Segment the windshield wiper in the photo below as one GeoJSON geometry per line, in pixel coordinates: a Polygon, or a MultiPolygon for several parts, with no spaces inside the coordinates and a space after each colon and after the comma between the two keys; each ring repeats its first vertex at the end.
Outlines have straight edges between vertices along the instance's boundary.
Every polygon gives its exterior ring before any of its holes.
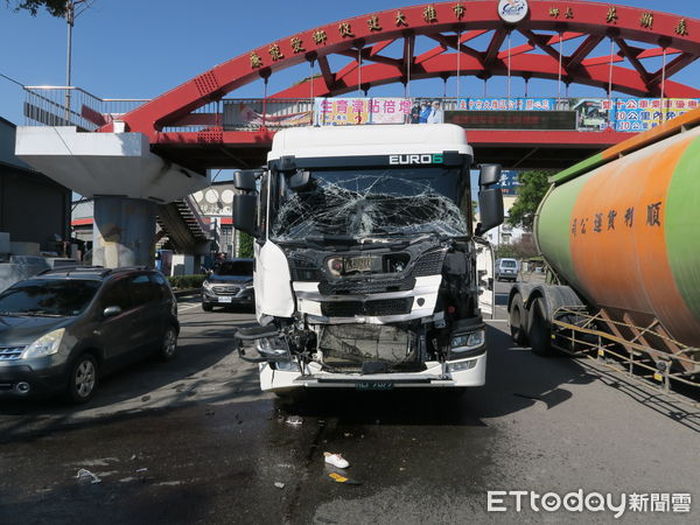
{"type": "Polygon", "coordinates": [[[47,312],[38,310],[29,310],[31,311],[20,312],[16,312],[17,315],[26,316],[30,316],[51,317],[64,317],[64,315],[52,313],[47,312]]]}

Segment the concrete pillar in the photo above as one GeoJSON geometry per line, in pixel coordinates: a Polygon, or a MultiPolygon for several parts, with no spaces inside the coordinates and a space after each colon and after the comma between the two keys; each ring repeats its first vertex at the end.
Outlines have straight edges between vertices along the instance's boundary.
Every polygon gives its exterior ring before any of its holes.
{"type": "Polygon", "coordinates": [[[148,200],[111,196],[99,196],[94,199],[93,255],[92,264],[112,268],[126,266],[153,266],[156,217],[156,204],[148,200]]]}

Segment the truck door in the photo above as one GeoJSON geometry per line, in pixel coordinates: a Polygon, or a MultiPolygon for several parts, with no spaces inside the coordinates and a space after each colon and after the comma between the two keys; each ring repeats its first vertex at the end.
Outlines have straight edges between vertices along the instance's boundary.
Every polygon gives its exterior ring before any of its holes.
{"type": "Polygon", "coordinates": [[[494,303],[495,298],[494,283],[494,261],[492,247],[488,242],[480,238],[476,237],[474,238],[477,254],[476,264],[477,274],[477,279],[479,290],[479,305],[483,318],[493,318],[495,310],[494,303]]]}

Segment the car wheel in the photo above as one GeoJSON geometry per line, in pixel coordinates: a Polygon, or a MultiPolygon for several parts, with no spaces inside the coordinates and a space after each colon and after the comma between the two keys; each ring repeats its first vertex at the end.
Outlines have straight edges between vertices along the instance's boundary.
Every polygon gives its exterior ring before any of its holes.
{"type": "Polygon", "coordinates": [[[211,312],[213,308],[212,305],[206,303],[202,303],[202,307],[203,311],[207,312],[211,312]]]}
{"type": "Polygon", "coordinates": [[[167,328],[161,344],[160,352],[160,356],[162,360],[167,361],[172,359],[175,355],[177,347],[177,332],[175,327],[171,326],[167,328]]]}
{"type": "Polygon", "coordinates": [[[93,397],[98,383],[98,367],[97,362],[94,356],[88,353],[84,353],[75,360],[70,370],[69,382],[67,392],[69,400],[75,403],[84,403],[93,397]]]}

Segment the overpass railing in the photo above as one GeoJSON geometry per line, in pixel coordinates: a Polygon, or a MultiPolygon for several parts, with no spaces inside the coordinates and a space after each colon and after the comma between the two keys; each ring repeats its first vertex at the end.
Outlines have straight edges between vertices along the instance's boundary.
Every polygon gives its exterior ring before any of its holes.
{"type": "Polygon", "coordinates": [[[98,97],[87,91],[77,87],[69,86],[25,86],[25,99],[23,111],[26,125],[59,126],[75,126],[82,130],[93,131],[111,122],[115,118],[136,108],[150,99],[105,99],[98,97]]]}
{"type": "MultiPolygon", "coordinates": [[[[228,131],[253,131],[261,129],[277,130],[287,128],[313,125],[404,124],[426,122],[452,122],[468,129],[555,130],[600,131],[611,129],[617,131],[639,132],[700,106],[700,99],[579,98],[518,98],[372,97],[338,98],[261,99],[245,98],[229,98],[209,103],[163,128],[164,132],[196,132],[213,129],[228,131]]],[[[102,99],[80,88],[57,86],[27,86],[24,107],[26,125],[75,126],[84,131],[94,131],[144,103],[149,99],[102,99]]]]}

